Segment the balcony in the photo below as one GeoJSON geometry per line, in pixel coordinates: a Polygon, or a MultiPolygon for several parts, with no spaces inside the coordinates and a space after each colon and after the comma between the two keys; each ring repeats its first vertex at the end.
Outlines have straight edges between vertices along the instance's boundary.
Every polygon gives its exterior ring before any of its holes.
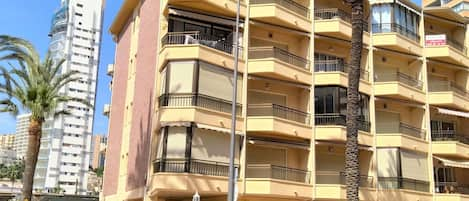
{"type": "Polygon", "coordinates": [[[400,147],[405,148],[409,150],[415,150],[421,152],[428,152],[428,144],[426,141],[426,131],[422,129],[400,122],[398,127],[394,127],[394,123],[389,123],[389,126],[382,122],[377,125],[377,131],[376,140],[377,142],[376,147],[400,147]]]}
{"type": "Polygon", "coordinates": [[[283,136],[304,138],[305,139],[310,139],[311,137],[310,114],[302,111],[290,108],[285,106],[274,104],[249,104],[248,109],[247,132],[266,132],[283,136]]]}
{"type": "Polygon", "coordinates": [[[311,31],[312,23],[310,19],[310,12],[309,8],[293,0],[250,0],[250,18],[268,23],[287,27],[304,31],[309,32],[311,31]]]}
{"type": "Polygon", "coordinates": [[[444,62],[456,64],[458,65],[469,66],[469,58],[465,55],[467,55],[467,50],[464,46],[464,45],[456,41],[451,39],[450,37],[446,37],[445,39],[445,43],[426,43],[425,50],[425,55],[429,58],[442,61],[444,62]]]}
{"type": "Polygon", "coordinates": [[[429,86],[429,104],[435,105],[451,107],[467,111],[469,111],[469,103],[468,105],[469,98],[469,94],[465,88],[458,85],[451,81],[430,81],[429,86]]]}
{"type": "Polygon", "coordinates": [[[442,155],[446,155],[450,156],[457,157],[469,158],[469,137],[464,135],[458,134],[453,130],[437,130],[432,132],[432,150],[434,154],[442,155]]]}
{"type": "Polygon", "coordinates": [[[406,28],[398,24],[394,23],[385,23],[381,24],[372,24],[373,40],[374,45],[397,51],[418,55],[422,55],[423,49],[420,44],[420,37],[417,33],[406,28]]]}
{"type": "Polygon", "coordinates": [[[248,164],[246,168],[246,194],[260,195],[277,196],[293,198],[311,198],[313,188],[310,184],[311,174],[309,171],[267,164],[248,164]]]}
{"type": "Polygon", "coordinates": [[[109,76],[113,76],[115,67],[114,64],[108,64],[107,69],[107,75],[109,76]]]}
{"type": "MultiPolygon", "coordinates": [[[[351,20],[351,14],[337,8],[320,8],[314,10],[315,18],[314,24],[315,28],[315,33],[323,34],[325,35],[343,39],[347,40],[351,40],[352,31],[351,20]]],[[[364,29],[363,42],[367,44],[369,43],[368,23],[364,20],[364,29]]]]}
{"type": "MultiPolygon", "coordinates": [[[[314,70],[315,74],[315,85],[321,86],[328,85],[337,85],[345,87],[348,87],[348,77],[349,65],[340,60],[320,60],[315,62],[314,70]]],[[[360,84],[359,88],[360,92],[366,93],[367,94],[371,94],[371,85],[369,81],[369,72],[364,69],[361,69],[360,78],[360,84]]]]}
{"type": "Polygon", "coordinates": [[[216,194],[227,193],[228,185],[229,164],[221,162],[190,159],[159,159],[153,162],[153,172],[151,190],[152,192],[156,191],[161,192],[193,192],[197,191],[200,193],[211,193],[216,194]]]}
{"type": "Polygon", "coordinates": [[[427,181],[420,181],[418,180],[399,177],[379,177],[378,180],[378,185],[380,189],[403,189],[415,191],[425,192],[429,192],[429,182],[427,181]]]}
{"type": "MultiPolygon", "coordinates": [[[[326,199],[345,200],[346,198],[345,173],[346,172],[320,171],[316,171],[316,197],[319,199],[326,199]]],[[[365,175],[360,175],[360,179],[359,186],[360,187],[359,194],[361,200],[375,200],[376,193],[374,189],[373,177],[365,175]]]]}
{"type": "Polygon", "coordinates": [[[433,197],[431,193],[429,193],[429,182],[425,181],[421,181],[399,177],[378,177],[378,200],[383,201],[406,200],[432,201],[433,201],[433,197]]]}
{"type": "Polygon", "coordinates": [[[397,73],[377,75],[375,79],[375,83],[374,90],[376,96],[384,96],[398,99],[402,99],[412,101],[416,101],[422,103],[424,103],[426,99],[426,95],[423,91],[423,82],[413,77],[399,72],[395,72],[397,73]]]}
{"type": "MultiPolygon", "coordinates": [[[[226,39],[211,35],[205,34],[198,32],[171,32],[162,37],[161,43],[163,47],[159,54],[160,60],[160,69],[165,65],[168,60],[197,59],[205,61],[213,64],[231,69],[233,69],[234,63],[233,55],[235,54],[234,48],[234,44],[226,39]]],[[[238,67],[242,73],[244,69],[244,62],[241,60],[238,67]]],[[[239,47],[239,57],[242,58],[243,52],[242,47],[239,47]]]]}
{"type": "MultiPolygon", "coordinates": [[[[190,8],[197,10],[224,16],[235,17],[237,12],[237,0],[166,0],[165,8],[167,5],[176,6],[190,8]]],[[[245,0],[241,0],[240,13],[241,17],[246,15],[246,5],[245,0]]]]}
{"type": "Polygon", "coordinates": [[[461,185],[456,182],[436,182],[435,187],[438,190],[435,194],[435,200],[438,201],[469,201],[469,186],[465,185],[461,185]]]}
{"type": "MultiPolygon", "coordinates": [[[[336,114],[315,114],[315,130],[316,140],[331,141],[335,141],[346,142],[346,116],[341,114],[336,114]]],[[[359,131],[358,140],[359,144],[371,146],[373,145],[373,135],[370,134],[371,123],[367,121],[363,120],[359,120],[359,124],[358,127],[359,131]]]]}
{"type": "Polygon", "coordinates": [[[309,69],[310,64],[308,60],[299,56],[293,54],[285,50],[275,47],[254,47],[249,49],[249,66],[248,73],[253,74],[258,74],[264,76],[270,77],[276,79],[282,79],[290,81],[299,82],[306,84],[311,85],[312,75],[309,69]]]}
{"type": "MultiPolygon", "coordinates": [[[[229,128],[231,124],[231,109],[232,105],[230,101],[195,93],[191,93],[187,94],[164,94],[159,97],[160,115],[160,122],[196,122],[212,126],[225,128],[229,128]]],[[[238,117],[237,122],[237,130],[241,130],[243,126],[243,123],[241,115],[241,104],[237,104],[237,113],[238,117]]]]}

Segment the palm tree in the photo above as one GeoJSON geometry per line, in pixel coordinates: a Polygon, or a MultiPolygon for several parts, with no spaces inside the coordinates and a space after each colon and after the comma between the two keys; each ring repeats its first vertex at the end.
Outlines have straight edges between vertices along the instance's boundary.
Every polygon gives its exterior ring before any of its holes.
{"type": "Polygon", "coordinates": [[[22,191],[25,201],[30,201],[32,196],[32,189],[34,176],[42,133],[42,127],[46,118],[69,114],[66,110],[58,110],[58,106],[70,101],[78,102],[87,106],[91,105],[89,101],[81,99],[69,97],[62,94],[61,89],[68,84],[79,80],[78,71],[61,72],[61,66],[64,62],[64,60],[57,61],[48,54],[42,62],[40,56],[31,43],[23,39],[4,35],[0,35],[0,53],[5,54],[0,56],[0,61],[8,61],[9,68],[0,66],[0,77],[4,80],[0,85],[0,94],[6,95],[6,99],[0,100],[0,112],[8,112],[14,115],[18,114],[19,108],[31,113],[30,124],[28,130],[29,137],[25,163],[25,169],[23,177],[23,187],[22,191]]]}
{"type": "Polygon", "coordinates": [[[347,188],[346,193],[348,201],[359,201],[359,184],[360,180],[359,167],[358,133],[359,103],[359,86],[361,63],[363,43],[362,44],[364,20],[363,21],[364,4],[363,0],[343,0],[352,6],[352,33],[350,57],[351,59],[350,63],[347,97],[347,117],[346,122],[347,128],[346,155],[345,165],[346,183],[347,188]]]}
{"type": "Polygon", "coordinates": [[[11,165],[6,168],[6,178],[8,178],[12,183],[11,191],[12,190],[13,192],[14,186],[15,181],[22,178],[22,174],[24,170],[24,166],[23,162],[17,162],[11,165]]]}

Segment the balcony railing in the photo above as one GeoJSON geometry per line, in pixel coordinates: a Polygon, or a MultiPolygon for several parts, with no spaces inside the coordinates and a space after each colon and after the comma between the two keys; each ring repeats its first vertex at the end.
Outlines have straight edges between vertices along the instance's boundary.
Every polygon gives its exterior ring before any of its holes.
{"type": "MultiPolygon", "coordinates": [[[[336,18],[340,19],[349,23],[351,23],[351,14],[344,11],[340,9],[336,8],[319,8],[314,10],[315,18],[317,20],[338,19],[336,18]]],[[[366,20],[363,20],[364,24],[363,27],[364,31],[368,32],[368,26],[369,26],[366,20]]]]}
{"type": "Polygon", "coordinates": [[[423,82],[411,76],[400,72],[395,72],[397,73],[392,73],[376,75],[375,80],[377,82],[388,82],[395,81],[400,82],[417,89],[422,90],[423,88],[423,82]]]}
{"type": "MultiPolygon", "coordinates": [[[[316,126],[321,125],[333,125],[346,126],[346,115],[344,115],[336,113],[333,113],[329,114],[315,114],[315,124],[316,126]]],[[[371,123],[368,121],[362,119],[364,118],[360,118],[358,126],[358,129],[362,131],[369,132],[370,132],[371,123]]]]}
{"type": "Polygon", "coordinates": [[[309,184],[311,175],[310,171],[279,166],[268,164],[248,164],[246,171],[246,178],[251,178],[274,179],[298,182],[309,184]]]}
{"type": "MultiPolygon", "coordinates": [[[[468,53],[467,52],[467,50],[464,46],[464,45],[458,42],[450,37],[446,36],[445,43],[446,41],[446,45],[450,46],[460,51],[464,54],[468,53]]],[[[439,46],[439,44],[437,44],[427,43],[426,46],[439,46]]]]}
{"type": "Polygon", "coordinates": [[[400,34],[414,41],[418,42],[420,41],[420,37],[415,31],[409,30],[407,28],[396,23],[382,23],[380,24],[372,24],[372,27],[373,33],[386,33],[395,32],[400,34]]]}
{"type": "Polygon", "coordinates": [[[436,182],[435,185],[435,189],[436,193],[441,193],[456,194],[464,194],[469,195],[469,185],[463,185],[459,184],[456,182],[436,182]]]}
{"type": "Polygon", "coordinates": [[[250,3],[251,4],[253,5],[258,4],[276,4],[282,6],[287,9],[296,13],[306,18],[309,18],[310,14],[310,9],[292,0],[251,0],[250,3]]]}
{"type": "MultiPolygon", "coordinates": [[[[344,63],[342,60],[316,60],[314,64],[314,71],[317,72],[339,72],[348,73],[350,68],[349,69],[349,64],[344,63]]],[[[361,69],[360,75],[360,79],[368,81],[369,79],[369,72],[364,69],[361,69]]]]}
{"type": "MultiPolygon", "coordinates": [[[[183,45],[198,44],[206,46],[230,54],[234,55],[234,46],[233,41],[231,41],[227,38],[221,38],[217,36],[206,34],[201,33],[197,31],[192,31],[188,32],[170,32],[163,36],[161,42],[163,46],[170,45],[183,45]]],[[[242,57],[242,47],[239,47],[239,56],[242,57]]]]}
{"type": "Polygon", "coordinates": [[[464,87],[460,86],[455,83],[451,81],[430,81],[429,84],[429,91],[432,92],[444,92],[451,91],[465,97],[469,98],[469,93],[464,87]]]}
{"type": "MultiPolygon", "coordinates": [[[[342,185],[346,185],[345,178],[345,172],[324,171],[317,171],[316,174],[316,183],[319,184],[331,184],[342,185]]],[[[360,187],[368,187],[370,188],[374,186],[373,183],[373,178],[372,176],[364,175],[360,175],[359,184],[360,187]]]]}
{"type": "Polygon", "coordinates": [[[456,133],[456,131],[452,130],[432,130],[432,141],[455,141],[463,143],[469,145],[469,136],[461,135],[456,133]]]}
{"type": "Polygon", "coordinates": [[[419,191],[425,192],[429,192],[429,182],[427,181],[420,181],[418,180],[399,177],[379,177],[378,180],[378,187],[381,189],[405,189],[419,191]]]}
{"type": "Polygon", "coordinates": [[[308,70],[309,68],[309,61],[306,59],[299,56],[293,54],[285,50],[275,47],[254,47],[249,49],[249,58],[252,59],[257,59],[274,58],[279,59],[279,60],[295,66],[304,69],[308,70]]]}
{"type": "Polygon", "coordinates": [[[310,123],[310,114],[307,113],[302,111],[290,108],[285,106],[274,104],[249,104],[248,107],[248,116],[271,116],[280,118],[297,122],[309,125],[310,123]]]}
{"type": "MultiPolygon", "coordinates": [[[[164,94],[159,97],[159,105],[165,107],[199,107],[213,110],[226,113],[231,113],[232,105],[231,101],[196,93],[190,93],[186,94],[164,94]]],[[[237,115],[241,115],[241,104],[237,104],[237,115]]]]}
{"type": "Polygon", "coordinates": [[[399,125],[399,133],[405,134],[411,136],[422,139],[425,139],[426,137],[426,131],[416,127],[406,124],[405,124],[401,122],[399,125]]]}
{"type": "MultiPolygon", "coordinates": [[[[218,176],[229,177],[229,165],[228,163],[212,161],[201,160],[193,159],[158,159],[153,162],[153,172],[156,173],[162,172],[181,173],[187,173],[207,175],[214,176],[218,176]]],[[[236,164],[235,167],[239,167],[236,164]]]]}

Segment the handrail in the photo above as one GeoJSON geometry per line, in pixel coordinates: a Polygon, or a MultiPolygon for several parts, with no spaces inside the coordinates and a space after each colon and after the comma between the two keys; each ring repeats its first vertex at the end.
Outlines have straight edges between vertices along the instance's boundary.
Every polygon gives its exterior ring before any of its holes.
{"type": "Polygon", "coordinates": [[[436,192],[437,193],[450,193],[452,194],[457,193],[469,195],[469,185],[463,185],[459,184],[456,182],[435,182],[436,192]]]}
{"type": "Polygon", "coordinates": [[[375,80],[377,82],[383,82],[396,81],[401,82],[411,87],[421,90],[423,89],[423,82],[409,75],[399,72],[394,72],[396,73],[392,73],[380,74],[376,75],[375,80]]]}
{"type": "Polygon", "coordinates": [[[400,177],[378,177],[378,187],[382,189],[405,189],[418,191],[427,192],[431,189],[429,189],[429,184],[431,184],[427,181],[423,181],[412,179],[400,177]]]}
{"type": "Polygon", "coordinates": [[[310,123],[310,114],[306,112],[295,109],[280,105],[276,104],[267,103],[263,104],[248,104],[248,116],[273,116],[305,124],[309,125],[310,123]]]}
{"type": "MultiPolygon", "coordinates": [[[[163,172],[184,173],[201,174],[206,175],[227,177],[229,173],[229,163],[223,162],[212,161],[196,159],[180,158],[182,159],[158,159],[153,162],[153,173],[163,172]]],[[[240,166],[235,164],[235,168],[236,167],[240,166]]]]}
{"type": "MultiPolygon", "coordinates": [[[[188,31],[186,32],[170,32],[163,36],[161,42],[163,46],[170,45],[181,45],[198,44],[206,46],[229,54],[234,55],[234,45],[232,40],[231,42],[228,38],[224,38],[217,36],[200,33],[200,31],[188,31]]],[[[239,49],[240,53],[239,54],[241,58],[243,49],[240,45],[239,49]]]]}
{"type": "MultiPolygon", "coordinates": [[[[346,126],[346,115],[341,114],[337,113],[327,113],[323,114],[315,114],[315,125],[333,125],[346,126]]],[[[371,124],[370,122],[361,117],[359,120],[358,129],[362,131],[369,132],[370,132],[371,124]]]]}
{"type": "Polygon", "coordinates": [[[459,134],[454,130],[432,130],[431,134],[432,136],[432,141],[457,141],[469,145],[469,136],[467,136],[459,134]]]}
{"type": "MultiPolygon", "coordinates": [[[[342,60],[337,59],[335,60],[315,60],[314,63],[314,71],[317,72],[341,72],[348,73],[350,68],[350,65],[346,63],[342,60]]],[[[360,79],[368,81],[369,79],[369,72],[361,67],[360,72],[360,79]]]]}
{"type": "MultiPolygon", "coordinates": [[[[345,180],[345,172],[329,171],[316,171],[316,183],[319,184],[333,184],[346,185],[345,180]]],[[[373,187],[373,178],[372,176],[364,175],[360,175],[359,184],[360,187],[373,187]]]]}
{"type": "Polygon", "coordinates": [[[469,98],[469,92],[463,87],[456,84],[455,82],[451,81],[433,81],[429,83],[429,91],[432,92],[437,92],[450,91],[454,92],[458,94],[469,98]]]}
{"type": "Polygon", "coordinates": [[[291,64],[297,67],[308,70],[310,62],[306,59],[302,57],[298,56],[280,48],[274,47],[251,47],[253,48],[249,48],[249,59],[254,59],[275,58],[287,63],[291,64]]]}
{"type": "MultiPolygon", "coordinates": [[[[351,24],[351,14],[341,9],[337,8],[316,8],[315,10],[314,8],[315,19],[317,20],[321,20],[334,19],[339,18],[351,24]]],[[[363,25],[364,31],[368,32],[369,31],[368,26],[369,28],[368,22],[365,20],[363,20],[364,26],[363,25]]]]}
{"type": "Polygon", "coordinates": [[[283,180],[298,182],[310,184],[310,180],[311,172],[306,170],[299,169],[280,166],[269,164],[248,164],[246,168],[246,178],[267,178],[283,180]]]}
{"type": "Polygon", "coordinates": [[[282,6],[304,17],[309,18],[310,14],[310,9],[292,0],[250,0],[250,4],[254,5],[257,4],[277,4],[282,6]]]}
{"type": "Polygon", "coordinates": [[[381,23],[377,24],[372,24],[372,27],[373,33],[384,33],[395,32],[400,34],[416,42],[418,42],[420,41],[420,37],[418,34],[411,30],[408,30],[407,28],[396,23],[381,23]]]}
{"type": "MultiPolygon", "coordinates": [[[[159,98],[159,107],[180,107],[195,106],[213,110],[226,113],[231,113],[232,102],[227,100],[222,99],[201,94],[197,93],[179,93],[175,94],[162,94],[159,98]]],[[[242,105],[237,103],[237,115],[241,115],[241,109],[242,105]]]]}

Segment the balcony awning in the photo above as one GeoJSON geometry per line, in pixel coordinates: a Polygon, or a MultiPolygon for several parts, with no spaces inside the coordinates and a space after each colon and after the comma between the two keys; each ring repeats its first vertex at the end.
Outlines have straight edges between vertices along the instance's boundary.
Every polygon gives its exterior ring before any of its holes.
{"type": "MultiPolygon", "coordinates": [[[[200,13],[187,10],[183,10],[178,8],[173,7],[169,7],[169,14],[184,17],[201,20],[204,21],[215,23],[223,25],[226,25],[235,27],[236,25],[236,20],[232,18],[223,17],[219,17],[211,15],[208,15],[200,13]]],[[[244,22],[240,20],[240,27],[243,28],[244,24],[244,22]]]]}
{"type": "Polygon", "coordinates": [[[438,111],[438,113],[443,114],[455,116],[466,118],[469,118],[469,114],[468,112],[464,112],[453,110],[446,109],[442,108],[436,108],[438,111]]]}
{"type": "Polygon", "coordinates": [[[191,122],[161,122],[160,125],[162,127],[189,127],[191,126],[191,122]]]}
{"type": "MultiPolygon", "coordinates": [[[[227,133],[229,134],[231,133],[231,129],[227,128],[222,128],[214,126],[204,124],[196,123],[196,127],[202,129],[210,130],[223,133],[227,133]]],[[[244,134],[240,131],[236,131],[235,134],[238,135],[242,135],[244,134]]]]}
{"type": "Polygon", "coordinates": [[[248,138],[248,144],[268,145],[278,147],[284,147],[297,149],[310,150],[310,146],[309,142],[296,142],[284,140],[280,140],[264,138],[256,137],[252,137],[248,138]]]}
{"type": "MultiPolygon", "coordinates": [[[[228,128],[223,128],[209,125],[198,123],[190,122],[186,121],[183,121],[179,122],[162,122],[160,123],[161,127],[191,127],[191,125],[195,125],[197,128],[215,131],[218,132],[231,134],[231,130],[228,128]]],[[[236,135],[242,135],[244,134],[240,131],[236,131],[236,135]]]]}
{"type": "Polygon", "coordinates": [[[462,168],[469,169],[469,161],[460,161],[447,159],[435,156],[432,157],[438,160],[442,162],[441,163],[445,166],[458,168],[462,168]]]}

